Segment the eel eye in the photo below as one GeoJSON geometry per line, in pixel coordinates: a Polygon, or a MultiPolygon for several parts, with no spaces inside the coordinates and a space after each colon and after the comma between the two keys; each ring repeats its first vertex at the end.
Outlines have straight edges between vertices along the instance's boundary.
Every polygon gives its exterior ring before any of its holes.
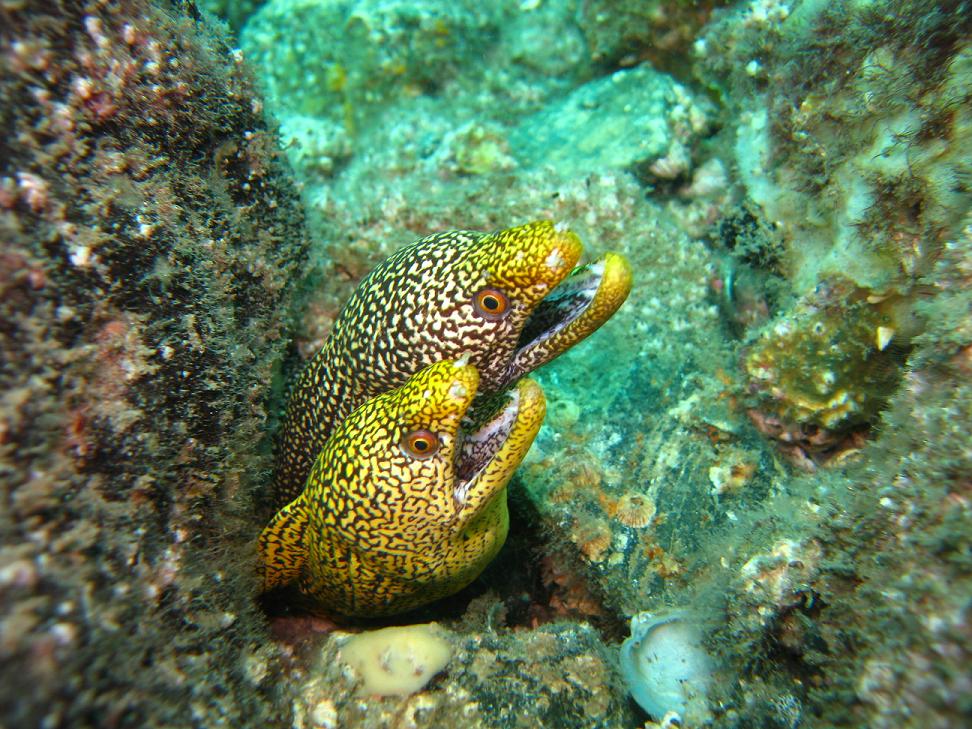
{"type": "Polygon", "coordinates": [[[473,305],[476,313],[491,321],[498,321],[504,319],[508,314],[510,310],[510,303],[508,297],[501,290],[494,288],[484,288],[475,294],[473,298],[473,305]]]}
{"type": "Polygon", "coordinates": [[[401,448],[406,455],[417,459],[425,459],[434,455],[438,450],[440,445],[438,436],[434,433],[428,430],[423,429],[410,432],[405,435],[401,443],[401,448]]]}

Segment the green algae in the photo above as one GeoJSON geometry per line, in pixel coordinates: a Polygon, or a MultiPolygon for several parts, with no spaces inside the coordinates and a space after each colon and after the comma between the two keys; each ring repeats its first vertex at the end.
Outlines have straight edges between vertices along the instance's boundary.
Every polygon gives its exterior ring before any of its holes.
{"type": "Polygon", "coordinates": [[[278,366],[288,322],[287,306],[306,247],[299,200],[276,155],[277,139],[262,119],[248,74],[222,38],[169,3],[53,3],[5,4],[0,13],[2,153],[0,188],[2,346],[0,428],[2,607],[0,722],[14,726],[190,726],[198,715],[286,727],[289,703],[285,690],[266,689],[263,680],[280,665],[250,594],[254,583],[242,553],[249,537],[229,538],[241,521],[239,505],[253,486],[249,475],[267,467],[267,450],[257,448],[268,422],[264,386],[278,366]]]}

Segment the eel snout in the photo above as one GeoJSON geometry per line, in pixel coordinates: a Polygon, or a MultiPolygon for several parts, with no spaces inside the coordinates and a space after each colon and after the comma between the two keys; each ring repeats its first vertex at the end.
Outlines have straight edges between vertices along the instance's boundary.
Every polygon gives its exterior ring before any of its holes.
{"type": "MultiPolygon", "coordinates": [[[[493,408],[489,415],[474,422],[469,417],[464,421],[457,438],[453,499],[460,517],[460,524],[467,522],[489,503],[492,497],[498,495],[508,482],[517,466],[521,463],[541,426],[546,410],[546,402],[542,389],[534,380],[523,379],[511,390],[495,397],[492,403],[493,408]]],[[[483,408],[477,408],[477,413],[483,413],[483,408]]]]}
{"type": "Polygon", "coordinates": [[[510,367],[509,382],[554,358],[594,332],[612,316],[626,299],[631,289],[632,275],[630,263],[619,253],[609,252],[603,257],[591,263],[577,267],[536,306],[522,329],[510,367]]]}

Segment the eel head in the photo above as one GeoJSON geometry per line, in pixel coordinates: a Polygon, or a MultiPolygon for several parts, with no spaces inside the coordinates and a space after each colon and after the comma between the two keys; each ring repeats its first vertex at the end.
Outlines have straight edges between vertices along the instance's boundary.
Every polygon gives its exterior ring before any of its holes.
{"type": "Polygon", "coordinates": [[[578,236],[565,226],[548,221],[538,221],[486,235],[481,239],[476,253],[477,269],[485,274],[480,290],[507,297],[508,326],[485,334],[485,338],[493,340],[491,346],[474,348],[474,361],[483,372],[485,393],[501,390],[521,377],[558,356],[594,332],[616,312],[631,291],[632,269],[622,254],[609,253],[594,262],[578,266],[583,247],[578,236]]]}
{"type": "Polygon", "coordinates": [[[381,321],[374,329],[395,332],[395,339],[376,339],[374,355],[376,383],[386,361],[391,361],[386,350],[405,353],[405,362],[393,365],[405,376],[432,362],[468,356],[481,375],[480,391],[485,394],[499,392],[524,375],[551,360],[594,332],[616,312],[631,291],[631,267],[622,255],[612,252],[592,263],[578,267],[583,248],[579,237],[565,226],[545,220],[488,233],[460,231],[433,235],[415,242],[384,263],[362,287],[362,295],[381,303],[381,321]]]}
{"type": "Polygon", "coordinates": [[[312,469],[303,494],[281,511],[264,531],[260,543],[267,588],[298,579],[301,589],[325,608],[351,615],[380,615],[401,612],[457,591],[477,577],[503,545],[508,527],[506,485],[536,436],[545,413],[545,399],[538,384],[522,379],[511,391],[492,397],[491,408],[478,408],[475,422],[467,415],[480,384],[477,369],[464,361],[442,361],[420,370],[402,386],[364,402],[332,433],[312,469]]]}

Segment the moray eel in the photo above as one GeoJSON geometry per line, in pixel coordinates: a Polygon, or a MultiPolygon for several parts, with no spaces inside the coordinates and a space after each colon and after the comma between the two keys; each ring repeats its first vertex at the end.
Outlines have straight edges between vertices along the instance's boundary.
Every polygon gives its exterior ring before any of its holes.
{"type": "Polygon", "coordinates": [[[592,333],[616,311],[630,292],[631,268],[624,257],[613,252],[593,263],[575,269],[583,248],[578,237],[564,227],[542,220],[493,233],[455,231],[427,236],[405,247],[376,267],[361,283],[340,314],[321,350],[303,369],[293,388],[278,444],[272,501],[276,509],[290,501],[303,490],[309,471],[333,428],[365,400],[403,384],[410,375],[435,362],[467,356],[480,375],[480,392],[486,395],[504,390],[521,377],[560,354],[592,333]]]}
{"type": "Polygon", "coordinates": [[[259,544],[266,590],[297,580],[300,590],[312,599],[316,608],[352,616],[377,616],[399,613],[461,590],[479,575],[504,544],[508,527],[506,485],[535,438],[545,414],[545,400],[539,384],[524,378],[509,392],[494,397],[499,405],[475,426],[466,417],[482,379],[474,366],[465,362],[443,361],[420,370],[401,387],[366,401],[335,429],[315,461],[302,494],[279,512],[261,535],[259,544]]]}

